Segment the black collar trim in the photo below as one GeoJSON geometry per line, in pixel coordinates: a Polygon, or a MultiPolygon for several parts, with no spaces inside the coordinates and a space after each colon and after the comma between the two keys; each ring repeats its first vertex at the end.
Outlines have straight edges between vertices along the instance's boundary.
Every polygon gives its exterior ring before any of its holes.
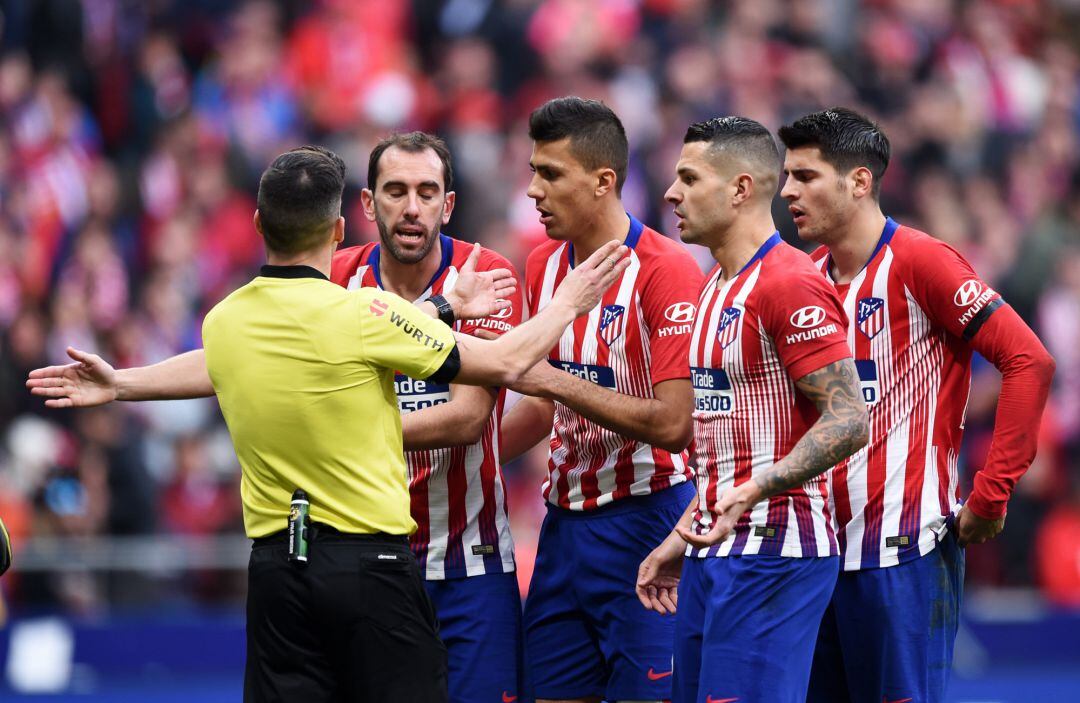
{"type": "Polygon", "coordinates": [[[291,279],[308,278],[314,278],[329,281],[328,277],[318,270],[312,267],[305,265],[288,265],[284,266],[267,264],[261,267],[259,276],[265,277],[291,279]]]}

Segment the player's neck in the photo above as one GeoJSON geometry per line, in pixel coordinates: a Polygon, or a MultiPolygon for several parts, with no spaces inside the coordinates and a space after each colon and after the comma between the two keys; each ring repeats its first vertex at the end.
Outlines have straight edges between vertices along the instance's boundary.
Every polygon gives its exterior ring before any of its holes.
{"type": "Polygon", "coordinates": [[[598,249],[606,243],[614,239],[624,242],[629,232],[630,220],[620,201],[616,200],[599,209],[597,216],[590,221],[581,231],[581,236],[572,239],[574,249],[575,265],[584,261],[598,249]]]}
{"type": "Polygon", "coordinates": [[[754,256],[761,247],[777,230],[770,214],[764,214],[734,224],[729,231],[724,234],[721,241],[714,246],[710,247],[713,257],[721,267],[723,280],[729,280],[739,273],[754,256]]]}
{"type": "Polygon", "coordinates": [[[409,301],[414,301],[424,293],[428,284],[437,272],[442,260],[441,238],[437,238],[434,245],[425,258],[415,263],[403,263],[394,258],[385,247],[380,247],[379,271],[383,289],[395,294],[409,301]]]}
{"type": "Polygon", "coordinates": [[[831,274],[837,283],[848,283],[863,270],[878,243],[885,226],[886,218],[878,207],[862,209],[847,222],[837,236],[828,246],[832,261],[831,274]]]}

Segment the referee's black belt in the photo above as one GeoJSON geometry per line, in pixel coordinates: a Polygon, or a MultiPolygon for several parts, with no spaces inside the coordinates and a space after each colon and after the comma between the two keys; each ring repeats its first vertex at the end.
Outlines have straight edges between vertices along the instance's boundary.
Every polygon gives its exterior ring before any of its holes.
{"type": "MultiPolygon", "coordinates": [[[[408,546],[408,537],[404,535],[396,535],[385,533],[353,533],[343,532],[334,527],[324,523],[311,522],[309,536],[310,542],[321,542],[326,543],[335,542],[379,545],[408,546]]],[[[266,536],[253,539],[253,547],[277,544],[283,544],[288,542],[288,530],[284,529],[278,532],[266,536]]]]}

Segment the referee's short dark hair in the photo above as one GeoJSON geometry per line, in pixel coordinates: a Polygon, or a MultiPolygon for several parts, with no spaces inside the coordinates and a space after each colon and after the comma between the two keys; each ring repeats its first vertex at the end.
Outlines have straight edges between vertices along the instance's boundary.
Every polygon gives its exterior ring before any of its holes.
{"type": "Polygon", "coordinates": [[[569,138],[571,151],[575,157],[586,169],[611,168],[616,173],[616,193],[620,195],[626,178],[629,154],[628,142],[625,130],[618,116],[608,107],[600,101],[571,96],[549,100],[532,112],[529,119],[529,137],[536,142],[549,142],[569,138]]]}
{"type": "Polygon", "coordinates": [[[709,144],[712,153],[729,157],[738,161],[740,166],[748,168],[762,189],[771,199],[779,182],[779,174],[782,169],[782,160],[772,135],[767,128],[755,120],[739,116],[723,116],[690,125],[684,137],[684,143],[704,142],[709,144]]]}
{"type": "Polygon", "coordinates": [[[340,216],[346,168],[342,159],[331,151],[319,146],[307,145],[286,152],[277,157],[263,173],[260,180],[257,204],[264,240],[268,249],[281,254],[292,254],[308,250],[317,245],[340,216]]]}
{"type": "Polygon", "coordinates": [[[410,153],[418,153],[428,149],[432,150],[439,158],[443,167],[443,192],[447,193],[452,190],[453,180],[453,172],[451,155],[446,143],[440,137],[421,131],[414,131],[406,133],[395,133],[379,141],[371,151],[369,157],[367,176],[367,186],[372,192],[376,190],[379,162],[384,152],[392,147],[410,153]]]}
{"type": "Polygon", "coordinates": [[[866,167],[873,176],[871,193],[875,199],[879,196],[881,181],[890,160],[890,142],[879,126],[867,117],[847,108],[835,107],[807,115],[780,129],[779,137],[787,149],[807,147],[816,147],[820,150],[822,158],[841,173],[846,173],[858,167],[866,167]]]}

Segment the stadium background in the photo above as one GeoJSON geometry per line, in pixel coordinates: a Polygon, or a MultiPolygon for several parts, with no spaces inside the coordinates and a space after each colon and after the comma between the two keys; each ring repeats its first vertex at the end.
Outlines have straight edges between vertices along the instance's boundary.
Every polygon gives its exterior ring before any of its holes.
{"type": "MultiPolygon", "coordinates": [[[[810,110],[840,104],[866,111],[882,123],[894,148],[882,195],[886,213],[957,246],[1039,334],[1059,364],[1037,458],[1015,494],[1003,536],[969,551],[965,624],[958,643],[953,701],[1080,701],[1080,234],[1080,1],[1076,0],[503,0],[395,1],[5,0],[0,7],[0,509],[16,543],[16,568],[0,582],[0,693],[52,691],[38,700],[237,700],[241,684],[245,541],[242,537],[235,458],[214,400],[121,405],[80,412],[48,411],[22,388],[28,369],[65,360],[66,344],[97,351],[119,366],[147,364],[199,346],[201,318],[212,305],[251,276],[263,259],[251,221],[258,174],[276,153],[301,143],[321,142],[342,154],[350,168],[346,207],[347,245],[376,237],[358,207],[370,145],[391,130],[425,129],[444,136],[454,151],[458,205],[446,232],[493,247],[519,265],[544,234],[529,198],[527,115],[540,101],[566,93],[601,98],[623,118],[632,145],[627,208],[662,231],[674,231],[663,197],[687,123],[715,115],[746,114],[774,129],[810,110]]],[[[522,584],[527,584],[542,507],[537,490],[545,469],[542,449],[507,468],[522,584]]],[[[976,358],[962,463],[965,488],[989,447],[999,375],[976,358]]],[[[789,216],[778,201],[776,218],[787,241],[798,242],[789,216]]]]}

